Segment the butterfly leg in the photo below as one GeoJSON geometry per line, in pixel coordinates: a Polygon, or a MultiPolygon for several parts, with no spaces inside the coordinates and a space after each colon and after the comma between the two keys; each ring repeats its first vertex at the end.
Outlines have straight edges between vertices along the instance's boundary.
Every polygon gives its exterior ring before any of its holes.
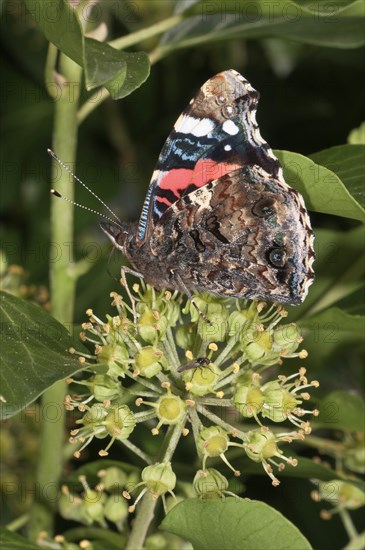
{"type": "Polygon", "coordinates": [[[130,291],[128,283],[126,277],[126,273],[128,273],[143,279],[143,275],[140,273],[129,268],[125,266],[121,266],[121,281],[122,285],[125,289],[130,300],[133,313],[133,320],[135,325],[137,321],[137,314],[135,305],[135,301],[130,291]]]}
{"type": "Polygon", "coordinates": [[[194,299],[194,298],[189,290],[186,286],[183,280],[179,274],[174,272],[171,270],[173,274],[176,281],[185,294],[187,295],[192,304],[199,314],[204,320],[206,322],[210,325],[212,325],[211,321],[208,319],[204,312],[202,312],[198,305],[196,303],[194,299]]]}

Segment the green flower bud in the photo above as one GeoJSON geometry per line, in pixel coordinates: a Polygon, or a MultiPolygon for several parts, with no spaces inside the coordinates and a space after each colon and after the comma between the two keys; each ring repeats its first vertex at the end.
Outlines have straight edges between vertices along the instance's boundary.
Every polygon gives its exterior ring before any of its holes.
{"type": "Polygon", "coordinates": [[[185,417],[187,410],[187,406],[185,402],[179,397],[170,393],[160,397],[156,402],[156,410],[157,416],[161,424],[165,424],[170,425],[179,424],[185,417]]]}
{"type": "Polygon", "coordinates": [[[128,506],[125,500],[121,496],[117,495],[110,495],[107,500],[104,507],[104,515],[106,519],[110,521],[115,523],[120,524],[124,522],[128,516],[129,512],[128,511],[128,506]]]}
{"type": "MultiPolygon", "coordinates": [[[[108,413],[104,405],[100,403],[96,403],[91,406],[86,412],[82,418],[76,421],[76,423],[82,424],[86,427],[92,430],[96,430],[98,428],[102,425],[104,420],[108,413]]],[[[96,432],[95,435],[97,437],[105,437],[107,432],[103,431],[103,433],[96,432]]]]}
{"type": "Polygon", "coordinates": [[[198,323],[197,332],[203,341],[216,342],[224,342],[228,327],[227,321],[229,312],[223,303],[217,301],[207,302],[204,309],[202,309],[209,321],[209,323],[200,316],[198,323]]]}
{"type": "Polygon", "coordinates": [[[274,330],[273,337],[273,342],[275,349],[281,352],[292,353],[297,349],[302,340],[299,330],[295,323],[292,323],[287,325],[282,325],[278,327],[274,330]]]}
{"type": "Polygon", "coordinates": [[[81,508],[82,500],[79,496],[69,493],[67,489],[67,492],[62,491],[62,493],[58,502],[58,506],[60,514],[64,519],[71,519],[77,521],[83,522],[83,513],[81,508]]]}
{"type": "Polygon", "coordinates": [[[319,483],[319,492],[321,499],[341,508],[352,510],[359,508],[365,505],[365,494],[362,489],[350,483],[335,479],[331,481],[319,483]]]}
{"type": "Polygon", "coordinates": [[[241,334],[243,330],[247,330],[251,324],[254,318],[253,312],[248,309],[243,310],[239,310],[234,311],[229,315],[228,322],[228,336],[237,336],[238,339],[241,334]]]}
{"type": "Polygon", "coordinates": [[[150,346],[146,346],[138,351],[135,357],[136,366],[141,376],[143,376],[147,378],[151,378],[159,373],[162,369],[167,367],[167,363],[165,358],[163,352],[157,348],[150,346]]]}
{"type": "Polygon", "coordinates": [[[198,367],[185,371],[182,377],[187,386],[186,389],[191,393],[198,396],[203,396],[214,391],[214,389],[222,373],[222,372],[217,366],[211,363],[209,365],[198,367]]]}
{"type": "Polygon", "coordinates": [[[103,471],[98,474],[101,477],[103,485],[106,490],[110,492],[114,491],[118,491],[120,492],[127,482],[127,474],[118,467],[110,467],[103,471]]]}
{"type": "Polygon", "coordinates": [[[155,498],[173,490],[176,484],[176,476],[173,471],[170,462],[163,462],[154,464],[143,469],[141,476],[147,487],[152,494],[155,498]]]}
{"type": "Polygon", "coordinates": [[[147,342],[151,343],[155,343],[157,340],[161,340],[164,336],[168,327],[168,321],[166,317],[157,310],[148,308],[144,305],[144,310],[139,319],[138,323],[138,327],[139,333],[143,339],[147,342]]]}
{"type": "Polygon", "coordinates": [[[105,364],[108,366],[108,370],[107,374],[112,377],[124,376],[129,367],[126,362],[129,357],[128,351],[121,342],[119,343],[113,343],[108,344],[100,347],[97,355],[98,363],[105,364]]]}
{"type": "Polygon", "coordinates": [[[146,538],[145,542],[144,547],[145,550],[166,550],[171,547],[168,541],[167,536],[166,536],[159,533],[158,534],[150,535],[150,536],[146,538]]]}
{"type": "Polygon", "coordinates": [[[127,439],[134,429],[135,425],[135,420],[133,414],[127,405],[122,405],[118,407],[113,407],[109,409],[108,413],[103,423],[108,434],[113,437],[121,441],[122,440],[127,439]]]}
{"type": "Polygon", "coordinates": [[[107,498],[105,494],[88,488],[85,492],[81,507],[83,522],[89,525],[96,522],[106,527],[106,524],[104,518],[104,505],[106,498],[107,498]]]}
{"type": "Polygon", "coordinates": [[[346,467],[351,470],[358,473],[365,473],[365,447],[363,441],[359,441],[356,446],[345,450],[343,457],[343,460],[346,467]]]}
{"type": "Polygon", "coordinates": [[[259,429],[247,432],[247,439],[248,443],[245,447],[245,451],[248,457],[252,460],[256,462],[261,462],[273,457],[281,454],[276,444],[276,439],[274,434],[268,430],[264,432],[259,429]]]}
{"type": "Polygon", "coordinates": [[[195,339],[195,334],[193,330],[192,325],[182,325],[177,328],[175,335],[176,344],[181,348],[185,350],[189,350],[193,348],[194,343],[195,339]]]}
{"type": "Polygon", "coordinates": [[[278,382],[276,381],[266,383],[262,388],[262,390],[264,397],[264,405],[262,409],[262,416],[265,418],[269,418],[275,422],[283,422],[294,410],[300,402],[297,399],[295,395],[291,393],[278,382]]]}
{"type": "Polygon", "coordinates": [[[242,384],[237,384],[236,390],[233,396],[233,401],[236,407],[242,416],[246,418],[250,418],[255,416],[261,411],[264,401],[264,396],[259,386],[255,385],[251,383],[251,384],[244,385],[242,384]]]}
{"type": "Polygon", "coordinates": [[[229,438],[227,432],[222,428],[218,426],[212,426],[207,428],[203,428],[200,432],[197,440],[197,444],[198,452],[202,455],[206,455],[209,457],[215,457],[219,456],[225,452],[228,448],[229,438]]]}
{"type": "Polygon", "coordinates": [[[180,305],[177,301],[173,300],[167,300],[166,302],[166,306],[165,315],[168,321],[169,326],[174,327],[181,316],[180,311],[180,305]]]}
{"type": "Polygon", "coordinates": [[[94,396],[96,400],[102,402],[106,400],[115,400],[123,395],[123,386],[117,381],[106,374],[97,374],[90,378],[90,391],[94,396]]]}
{"type": "Polygon", "coordinates": [[[197,494],[200,498],[221,498],[223,494],[228,488],[228,480],[217,470],[213,468],[209,468],[205,471],[199,470],[195,475],[193,483],[194,489],[197,494]]]}

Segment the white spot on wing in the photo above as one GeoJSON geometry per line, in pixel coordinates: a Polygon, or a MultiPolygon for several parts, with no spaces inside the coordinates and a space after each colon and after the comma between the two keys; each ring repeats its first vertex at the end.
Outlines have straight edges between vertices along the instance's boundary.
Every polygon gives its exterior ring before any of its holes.
{"type": "Polygon", "coordinates": [[[224,150],[227,151],[231,151],[232,149],[231,145],[228,144],[224,146],[224,150]]]}
{"type": "Polygon", "coordinates": [[[222,128],[224,132],[229,134],[230,135],[236,135],[239,131],[239,127],[230,120],[228,120],[223,123],[222,128]]]}
{"type": "Polygon", "coordinates": [[[204,136],[210,133],[214,129],[215,125],[213,121],[207,118],[201,119],[194,118],[187,115],[181,115],[177,121],[174,127],[175,131],[180,132],[186,134],[191,134],[197,137],[204,136]]]}

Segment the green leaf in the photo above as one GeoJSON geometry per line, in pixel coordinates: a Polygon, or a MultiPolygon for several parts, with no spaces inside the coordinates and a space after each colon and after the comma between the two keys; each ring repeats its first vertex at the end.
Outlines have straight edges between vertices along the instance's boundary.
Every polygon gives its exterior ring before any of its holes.
{"type": "Polygon", "coordinates": [[[20,548],[23,550],[38,550],[41,548],[34,543],[29,541],[25,538],[20,535],[5,528],[0,528],[0,546],[2,550],[19,550],[20,548]]]}
{"type": "Polygon", "coordinates": [[[32,15],[46,37],[51,42],[66,55],[84,68],[86,89],[90,90],[100,86],[105,86],[114,99],[119,99],[129,94],[143,83],[149,75],[150,65],[148,55],[144,52],[131,53],[119,51],[107,44],[84,36],[76,8],[72,8],[68,0],[49,0],[45,2],[41,0],[25,0],[27,8],[32,15]]]}
{"type": "Polygon", "coordinates": [[[356,145],[346,144],[344,145],[336,146],[310,155],[310,158],[316,163],[329,169],[337,175],[355,200],[365,213],[365,158],[365,146],[361,145],[356,145]]]}
{"type": "Polygon", "coordinates": [[[164,530],[177,535],[191,542],[195,550],[209,550],[213,549],[230,550],[241,549],[260,550],[266,548],[275,548],[275,550],[305,550],[311,548],[310,544],[297,528],[281,514],[266,504],[254,500],[233,498],[227,498],[223,500],[212,500],[188,499],[176,505],[167,515],[159,527],[164,530]]]}
{"type": "Polygon", "coordinates": [[[359,127],[352,130],[349,134],[347,140],[349,144],[360,144],[365,145],[365,122],[363,122],[359,127]]]}
{"type": "Polygon", "coordinates": [[[285,180],[302,194],[309,210],[364,221],[365,217],[364,210],[353,197],[339,177],[329,169],[314,162],[310,159],[302,155],[296,153],[285,151],[274,151],[283,167],[285,180]]]}
{"type": "Polygon", "coordinates": [[[365,409],[363,400],[359,396],[343,391],[334,391],[327,395],[319,404],[320,414],[316,422],[316,426],[320,425],[332,429],[340,429],[352,431],[364,432],[365,422],[365,409]]]}
{"type": "Polygon", "coordinates": [[[161,39],[161,50],[170,50],[194,46],[206,43],[239,38],[249,39],[267,37],[295,40],[304,43],[337,48],[353,48],[362,46],[365,42],[365,38],[363,30],[363,19],[364,13],[362,0],[357,0],[345,3],[327,5],[320,10],[317,3],[305,5],[291,0],[287,0],[285,4],[268,2],[264,0],[258,0],[250,2],[231,0],[227,0],[224,4],[224,11],[220,2],[201,2],[188,11],[191,16],[166,33],[161,39]]]}
{"type": "MultiPolygon", "coordinates": [[[[294,308],[290,308],[290,320],[294,321],[314,314],[338,303],[363,287],[365,258],[364,249],[365,227],[359,226],[349,231],[339,231],[324,229],[315,229],[315,242],[316,260],[314,264],[315,276],[314,284],[310,287],[308,296],[301,306],[294,308]]],[[[357,313],[354,311],[349,311],[347,307],[343,309],[349,313],[357,313]]]]}
{"type": "Polygon", "coordinates": [[[0,418],[8,418],[32,402],[41,394],[54,383],[71,375],[80,370],[80,364],[75,356],[68,354],[69,346],[75,346],[65,327],[38,306],[15,297],[5,292],[0,292],[0,321],[2,329],[1,369],[0,378],[2,396],[0,414],[0,418]]]}
{"type": "Polygon", "coordinates": [[[345,312],[336,307],[331,307],[324,311],[310,317],[298,321],[298,325],[302,329],[306,347],[315,348],[316,354],[325,357],[329,356],[337,347],[351,343],[362,342],[365,334],[365,317],[357,315],[352,315],[345,312]]]}
{"type": "Polygon", "coordinates": [[[365,296],[365,285],[362,285],[361,287],[342,299],[336,302],[336,307],[347,313],[354,315],[361,315],[365,313],[365,306],[364,302],[365,296]]]}

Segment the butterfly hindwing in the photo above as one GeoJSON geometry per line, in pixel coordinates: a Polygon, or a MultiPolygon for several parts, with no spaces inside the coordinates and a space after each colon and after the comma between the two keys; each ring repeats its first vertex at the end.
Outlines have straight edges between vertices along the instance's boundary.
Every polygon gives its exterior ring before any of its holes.
{"type": "Polygon", "coordinates": [[[308,250],[311,246],[311,232],[306,210],[301,208],[297,192],[292,189],[288,192],[277,179],[267,177],[267,172],[258,168],[244,167],[228,174],[182,197],[169,208],[156,226],[151,242],[152,254],[161,249],[170,250],[167,265],[183,278],[189,273],[189,287],[223,295],[244,298],[257,298],[294,304],[300,303],[309,288],[308,278],[314,255],[308,255],[308,250]]]}

